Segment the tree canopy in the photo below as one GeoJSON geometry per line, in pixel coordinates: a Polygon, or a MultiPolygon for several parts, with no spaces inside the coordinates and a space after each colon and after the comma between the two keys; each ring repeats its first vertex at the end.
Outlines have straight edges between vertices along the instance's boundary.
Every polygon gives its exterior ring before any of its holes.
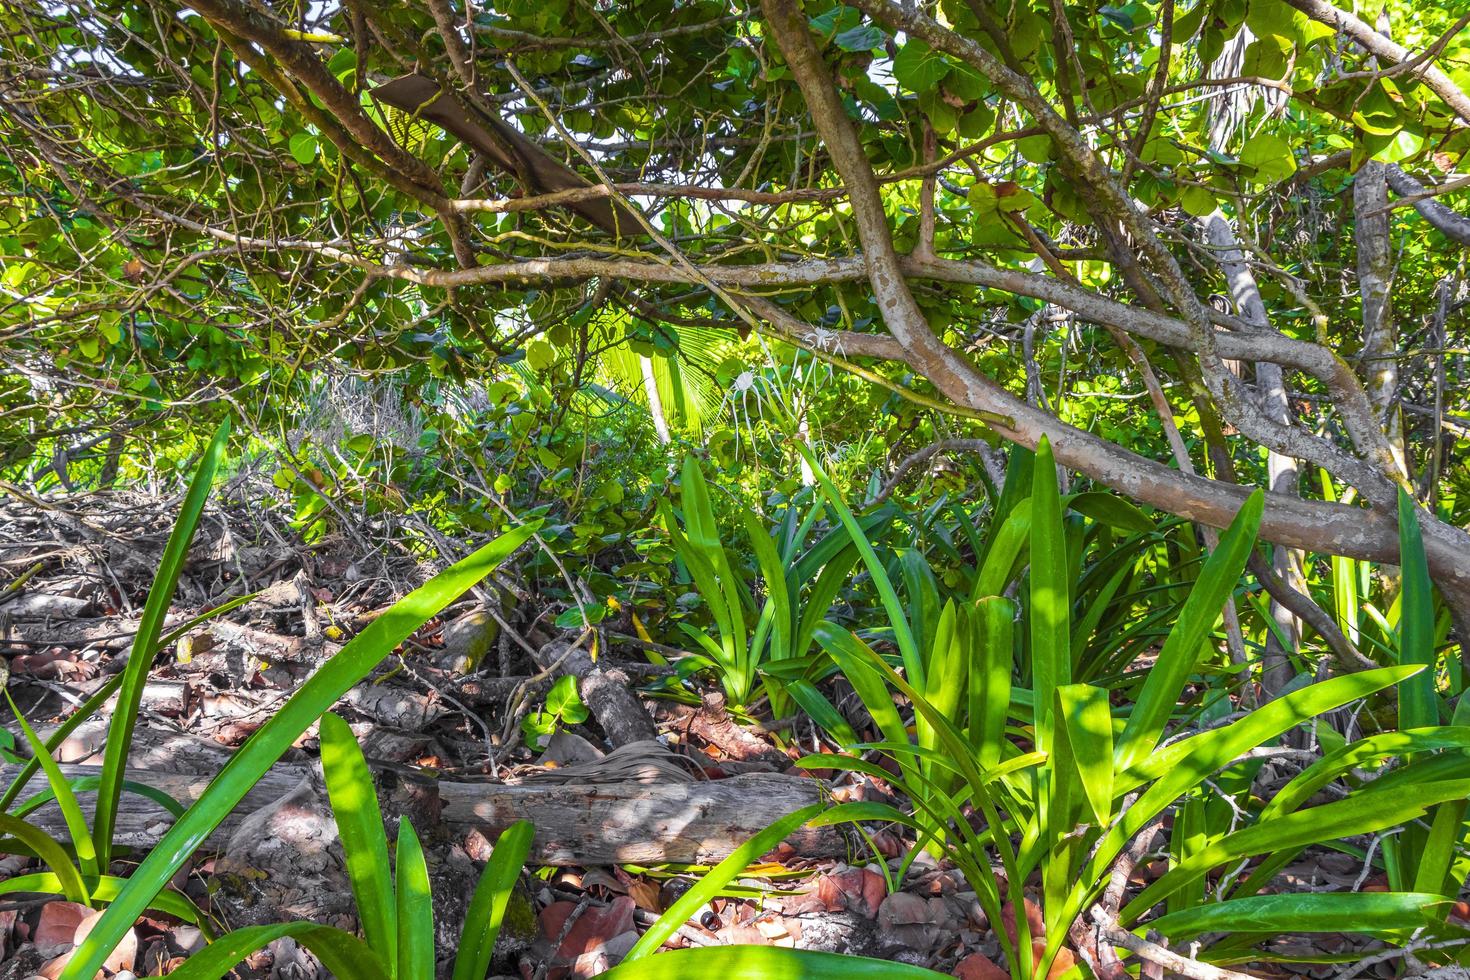
{"type": "Polygon", "coordinates": [[[781,403],[805,440],[900,455],[946,437],[1054,445],[1059,462],[1134,499],[1207,525],[1226,526],[1253,485],[1271,485],[1261,535],[1283,546],[1393,561],[1399,489],[1420,501],[1430,569],[1460,615],[1470,612],[1470,536],[1465,535],[1466,364],[1460,269],[1470,221],[1453,211],[1454,174],[1470,137],[1466,19],[1443,7],[1393,2],[1352,12],[1319,0],[1206,0],[1127,4],[856,0],[850,3],[541,0],[490,5],[91,0],[74,4],[5,4],[0,91],[6,194],[0,214],[6,461],[16,466],[98,445],[116,431],[198,432],[198,417],[229,406],[262,432],[282,431],[313,404],[308,387],[329,366],[392,379],[409,404],[428,390],[510,376],[533,384],[535,411],[557,415],[590,391],[636,399],[685,427],[755,402],[781,403]],[[744,370],[764,343],[777,380],[744,370]]]}

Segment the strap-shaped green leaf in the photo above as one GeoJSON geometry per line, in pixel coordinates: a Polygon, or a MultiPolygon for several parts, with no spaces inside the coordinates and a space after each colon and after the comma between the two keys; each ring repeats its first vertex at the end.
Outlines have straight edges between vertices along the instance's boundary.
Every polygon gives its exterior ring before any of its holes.
{"type": "Polygon", "coordinates": [[[1398,498],[1401,579],[1398,663],[1424,665],[1426,669],[1403,683],[1400,688],[1399,722],[1400,728],[1417,728],[1438,725],[1440,721],[1436,692],[1434,621],[1432,587],[1415,503],[1401,487],[1398,498]]]}
{"type": "MultiPolygon", "coordinates": [[[[149,904],[148,909],[170,915],[199,927],[206,940],[214,939],[212,919],[183,894],[169,889],[156,894],[149,904]]],[[[54,873],[44,872],[22,875],[0,881],[0,894],[20,894],[33,893],[61,895],[70,898],[73,883],[54,873]]],[[[96,905],[112,902],[127,883],[127,879],[115,876],[85,877],[83,883],[89,904],[96,905]]]]}
{"type": "MultiPolygon", "coordinates": [[[[1091,811],[1093,821],[1100,827],[1106,827],[1111,819],[1113,795],[1113,728],[1107,690],[1090,685],[1075,684],[1058,688],[1058,742],[1065,738],[1078,781],[1091,811]]],[[[1071,828],[1054,828],[1066,833],[1071,828]]]]}
{"type": "Polygon", "coordinates": [[[886,571],[858,520],[843,500],[837,488],[806,444],[798,442],[796,447],[807,461],[827,496],[831,506],[848,532],[870,576],[890,621],[906,674],[911,682],[922,688],[925,682],[925,671],[922,657],[901,602],[886,571]]]}
{"type": "Polygon", "coordinates": [[[144,606],[109,724],[102,768],[102,781],[97,793],[92,832],[98,862],[104,870],[110,863],[111,847],[126,766],[148,672],[180,574],[223,454],[230,430],[230,419],[226,417],[214,434],[197,467],[178,518],[168,540],[144,606]]]}
{"type": "Polygon", "coordinates": [[[397,938],[396,976],[401,980],[433,977],[435,973],[435,945],[432,900],[427,868],[421,844],[410,820],[406,817],[400,819],[396,853],[396,869],[395,882],[397,938]]]}
{"type": "Polygon", "coordinates": [[[1265,895],[1205,904],[1165,915],[1148,923],[1148,927],[1175,941],[1184,941],[1205,933],[1224,932],[1265,934],[1273,937],[1283,933],[1406,933],[1433,923],[1437,908],[1448,903],[1444,896],[1422,893],[1389,892],[1385,893],[1305,893],[1265,895]]]}
{"type": "Polygon", "coordinates": [[[27,742],[45,774],[51,791],[63,816],[83,875],[97,876],[103,870],[89,834],[84,814],[68,781],[40,739],[19,710],[7,690],[5,696],[27,742]]]}
{"type": "Polygon", "coordinates": [[[1061,506],[1056,470],[1049,441],[1044,436],[1037,449],[1032,478],[1029,591],[1029,609],[1033,690],[1036,718],[1036,747],[1043,752],[1051,750],[1056,688],[1071,681],[1070,633],[1070,594],[1061,506]]]}
{"type": "Polygon", "coordinates": [[[700,908],[708,902],[755,860],[773,848],[798,828],[822,812],[827,804],[815,803],[782,817],[741,845],[712,869],[662,914],[626,955],[624,963],[638,961],[652,954],[700,908]]]}
{"type": "Polygon", "coordinates": [[[60,886],[61,892],[70,901],[85,905],[90,903],[90,895],[81,875],[63,846],[48,834],[18,818],[5,814],[0,814],[0,833],[13,838],[31,850],[42,863],[50,869],[60,886]]]}
{"type": "Polygon", "coordinates": [[[621,965],[602,975],[605,980],[690,980],[696,978],[717,977],[721,980],[863,980],[932,980],[947,976],[924,968],[890,961],[831,953],[766,946],[724,946],[681,949],[642,959],[627,958],[621,965]]]}
{"type": "Polygon", "coordinates": [[[478,883],[468,908],[460,942],[456,955],[452,980],[482,980],[488,973],[498,935],[519,874],[529,855],[534,837],[534,826],[528,821],[522,820],[513,824],[500,835],[478,883]]]}
{"type": "Polygon", "coordinates": [[[1000,762],[1005,745],[1004,733],[1010,701],[1014,651],[1014,626],[1017,606],[1012,600],[998,596],[984,596],[977,601],[972,619],[973,638],[967,691],[969,738],[976,751],[978,764],[983,769],[990,769],[1000,762]]]}
{"type": "Polygon", "coordinates": [[[1342,800],[1294,812],[1241,829],[1191,853],[1143,891],[1120,912],[1120,922],[1132,922],[1176,890],[1207,873],[1212,868],[1248,856],[1379,831],[1415,820],[1436,803],[1470,795],[1470,780],[1448,780],[1407,787],[1397,793],[1361,793],[1342,800]]]}
{"type": "Polygon", "coordinates": [[[292,938],[312,952],[333,976],[355,980],[389,980],[374,952],[360,939],[340,929],[308,922],[289,923],[249,927],[230,932],[191,957],[168,975],[179,980],[218,980],[251,953],[281,938],[292,938]]]}
{"type": "Polygon", "coordinates": [[[1155,749],[1199,656],[1205,639],[1234,588],[1254,546],[1264,506],[1264,494],[1258,489],[1247,498],[1201,571],[1138,696],[1117,745],[1117,769],[1124,770],[1145,758],[1155,749]]]}
{"type": "Polygon", "coordinates": [[[396,923],[387,839],[374,781],[357,740],[347,723],[329,711],[321,717],[319,729],[322,767],[330,803],[343,847],[348,875],[366,942],[385,964],[396,964],[396,923]]]}

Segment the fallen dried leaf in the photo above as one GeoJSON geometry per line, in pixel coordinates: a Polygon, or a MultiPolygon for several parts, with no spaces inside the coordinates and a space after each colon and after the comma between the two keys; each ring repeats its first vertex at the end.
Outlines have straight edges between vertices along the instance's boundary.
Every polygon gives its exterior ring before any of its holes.
{"type": "Polygon", "coordinates": [[[962,980],[1010,980],[1010,975],[982,953],[975,952],[960,960],[953,972],[953,976],[962,980]]]}
{"type": "Polygon", "coordinates": [[[39,948],[44,949],[73,942],[78,925],[90,915],[92,910],[81,904],[63,901],[53,901],[42,906],[31,941],[39,948]]]}
{"type": "MultiPolygon", "coordinates": [[[[1028,897],[1024,902],[1025,916],[1029,933],[1033,939],[1045,935],[1045,924],[1041,909],[1028,897]]],[[[1013,946],[1017,941],[1016,918],[1013,903],[1008,902],[1002,909],[1002,927],[1013,946]]]]}

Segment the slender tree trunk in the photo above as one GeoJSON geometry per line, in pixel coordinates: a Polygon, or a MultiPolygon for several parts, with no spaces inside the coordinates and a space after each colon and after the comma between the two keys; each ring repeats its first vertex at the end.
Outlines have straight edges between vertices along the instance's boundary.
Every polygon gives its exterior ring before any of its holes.
{"type": "MultiPolygon", "coordinates": [[[[1227,218],[1219,210],[1203,219],[1206,237],[1225,276],[1230,295],[1239,316],[1252,325],[1267,329],[1271,326],[1259,288],[1227,218]]],[[[1300,643],[1300,622],[1288,609],[1273,599],[1270,605],[1270,615],[1280,634],[1268,631],[1261,683],[1267,697],[1275,697],[1292,679],[1290,656],[1300,643]]],[[[1292,420],[1280,365],[1260,361],[1255,367],[1256,386],[1266,412],[1273,420],[1285,424],[1292,420]]],[[[1268,453],[1268,488],[1271,492],[1299,496],[1299,466],[1297,460],[1273,451],[1268,453]]],[[[1273,571],[1296,591],[1306,593],[1306,585],[1300,573],[1303,555],[1297,550],[1275,545],[1273,549],[1273,571]]]]}
{"type": "Polygon", "coordinates": [[[1355,227],[1357,248],[1357,267],[1362,308],[1363,336],[1361,359],[1368,397],[1382,417],[1382,424],[1397,466],[1406,478],[1409,474],[1401,414],[1397,404],[1399,378],[1397,337],[1391,302],[1391,283],[1393,270],[1389,233],[1388,189],[1384,165],[1370,160],[1359,169],[1354,182],[1355,227]]]}

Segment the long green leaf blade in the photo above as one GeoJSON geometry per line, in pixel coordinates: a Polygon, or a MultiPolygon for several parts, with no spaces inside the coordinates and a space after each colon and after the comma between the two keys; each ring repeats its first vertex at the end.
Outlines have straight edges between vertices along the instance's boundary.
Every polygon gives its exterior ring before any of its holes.
{"type": "Polygon", "coordinates": [[[60,843],[39,829],[16,817],[6,814],[0,814],[0,833],[13,838],[32,850],[40,861],[51,870],[57,879],[63,894],[70,901],[85,905],[90,903],[89,892],[72,860],[60,843]]]}
{"type": "MultiPolygon", "coordinates": [[[[308,922],[295,922],[244,928],[230,932],[188,959],[168,975],[177,980],[218,980],[251,953],[281,938],[292,938],[315,954],[329,972],[336,977],[357,980],[389,980],[373,952],[358,938],[339,929],[308,922]]],[[[432,972],[424,975],[426,979],[432,977],[432,972]]]]}
{"type": "Polygon", "coordinates": [[[534,826],[528,821],[522,820],[513,824],[500,835],[478,883],[468,908],[460,942],[456,956],[452,980],[483,980],[489,970],[499,932],[521,870],[529,855],[534,837],[534,826]]]}
{"type": "Polygon", "coordinates": [[[1399,662],[1404,665],[1421,664],[1427,668],[1400,686],[1399,724],[1401,728],[1417,728],[1438,725],[1440,721],[1435,690],[1434,618],[1431,582],[1415,504],[1405,491],[1399,488],[1398,508],[1402,582],[1399,625],[1399,662]]]}
{"type": "Polygon", "coordinates": [[[1370,933],[1408,932],[1431,924],[1435,917],[1432,909],[1447,902],[1441,895],[1419,893],[1321,893],[1264,895],[1207,904],[1165,915],[1148,923],[1149,928],[1179,942],[1209,932],[1258,933],[1266,934],[1331,932],[1370,933]]]}
{"type": "Polygon", "coordinates": [[[321,762],[330,803],[343,847],[348,875],[367,944],[384,963],[396,964],[396,924],[387,838],[372,776],[356,738],[345,721],[329,711],[320,718],[321,762]]]}
{"type": "Polygon", "coordinates": [[[847,530],[871,578],[889,619],[905,670],[910,682],[921,688],[925,687],[925,671],[922,657],[899,597],[883,565],[855,516],[843,500],[837,488],[806,444],[798,442],[797,447],[810,466],[840,521],[847,530]]]}
{"type": "Polygon", "coordinates": [[[410,820],[405,817],[400,820],[396,854],[396,873],[395,882],[397,938],[396,977],[405,980],[434,977],[435,973],[435,949],[432,899],[426,863],[420,842],[410,820]]]}
{"type": "MultiPolygon", "coordinates": [[[[85,701],[82,705],[57,727],[45,741],[46,755],[54,753],[73,731],[98,711],[121,685],[125,676],[120,673],[115,675],[85,701]]],[[[8,810],[36,772],[40,771],[42,753],[35,753],[24,765],[0,798],[0,811],[8,810]]]]}
{"type": "Polygon", "coordinates": [[[1470,794],[1470,780],[1449,780],[1402,788],[1399,792],[1359,793],[1343,800],[1293,812],[1235,832],[1193,852],[1141,892],[1121,911],[1120,922],[1130,923],[1174,891],[1205,874],[1213,867],[1252,855],[1375,832],[1406,823],[1423,815],[1430,805],[1470,794]]]}
{"type": "Polygon", "coordinates": [[[1117,745],[1117,768],[1125,770],[1153,752],[1199,657],[1202,645],[1240,576],[1254,545],[1264,507],[1264,493],[1258,489],[1245,501],[1201,571],[1140,692],[1117,745]]]}
{"type": "Polygon", "coordinates": [[[773,848],[798,828],[822,812],[827,804],[815,803],[782,817],[738,847],[668,908],[644,934],[625,957],[625,963],[638,961],[657,951],[695,912],[713,898],[756,859],[773,848]]]}
{"type": "Polygon", "coordinates": [[[215,432],[196,469],[177,521],[171,533],[145,603],[108,730],[101,775],[102,781],[96,798],[92,834],[99,865],[104,869],[109,865],[116,819],[131,742],[151,661],[191,542],[200,519],[229,435],[230,421],[227,416],[215,432]]]}
{"type": "Polygon", "coordinates": [[[1061,505],[1056,470],[1049,441],[1044,436],[1037,449],[1032,478],[1030,553],[1030,601],[1029,605],[1033,686],[1036,709],[1036,747],[1043,752],[1051,749],[1056,688],[1071,681],[1070,633],[1070,598],[1061,505]]]}
{"type": "MultiPolygon", "coordinates": [[[[1107,690],[1082,683],[1058,688],[1058,729],[1067,739],[1080,784],[1097,826],[1106,828],[1111,818],[1114,776],[1113,757],[1113,730],[1107,690]]],[[[1071,828],[1059,828],[1063,834],[1071,828]]]]}
{"type": "Polygon", "coordinates": [[[977,753],[977,761],[982,769],[990,769],[1000,762],[1005,744],[1004,734],[1010,700],[1014,651],[1014,624],[1017,607],[1012,600],[997,596],[985,596],[976,602],[973,627],[977,635],[972,642],[972,658],[967,692],[968,704],[969,738],[977,753]]]}
{"type": "Polygon", "coordinates": [[[721,980],[877,980],[931,980],[948,976],[924,968],[890,961],[831,953],[766,946],[737,946],[677,949],[652,957],[634,960],[630,956],[624,963],[601,975],[608,980],[690,980],[696,978],[717,977],[721,980]]]}
{"type": "Polygon", "coordinates": [[[68,781],[42,741],[26,720],[7,691],[5,697],[36,759],[45,773],[52,793],[62,814],[83,874],[94,876],[100,875],[105,868],[100,862],[99,856],[94,849],[85,818],[78,801],[68,781]]]}

